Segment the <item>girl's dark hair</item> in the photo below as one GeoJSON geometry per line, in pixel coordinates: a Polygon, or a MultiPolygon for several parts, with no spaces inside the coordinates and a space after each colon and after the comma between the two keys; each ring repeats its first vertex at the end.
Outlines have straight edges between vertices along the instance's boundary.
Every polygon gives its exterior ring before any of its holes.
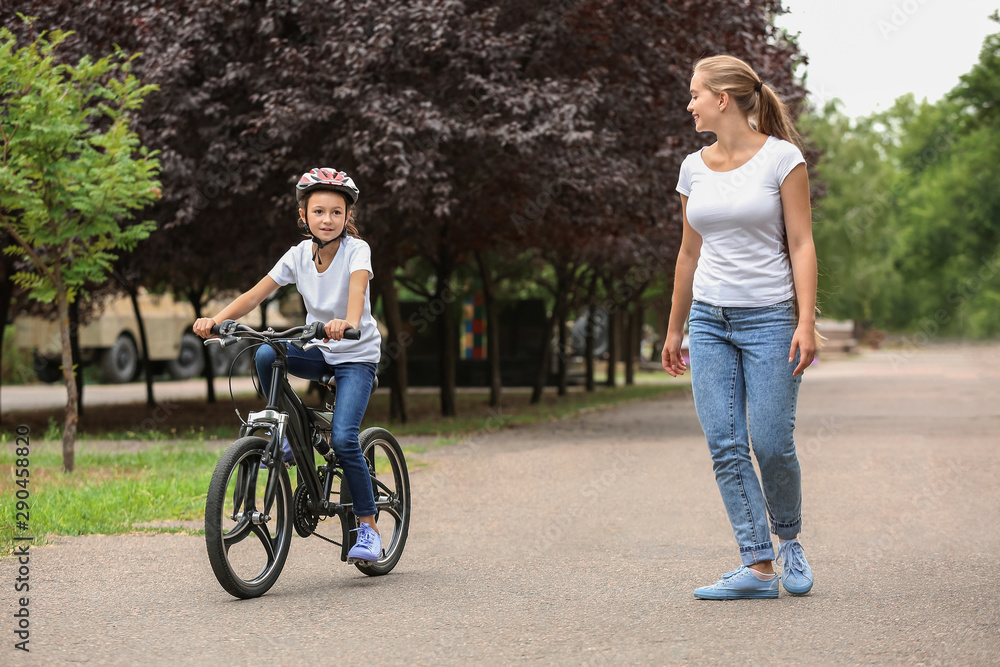
{"type": "MultiPolygon", "coordinates": [[[[346,222],[344,231],[341,236],[349,236],[360,239],[362,238],[355,224],[356,214],[356,204],[348,204],[348,199],[342,193],[330,190],[317,189],[303,194],[297,198],[299,208],[303,210],[308,216],[308,203],[310,198],[313,193],[321,191],[331,192],[343,197],[346,208],[345,214],[346,222]]],[[[299,221],[299,225],[304,231],[306,227],[305,220],[300,217],[299,221]]]]}
{"type": "Polygon", "coordinates": [[[701,75],[704,85],[715,95],[727,92],[740,109],[744,112],[757,131],[791,142],[801,149],[801,139],[791,119],[786,105],[770,87],[763,83],[751,67],[745,62],[732,56],[720,55],[698,60],[694,66],[694,72],[701,75]]]}

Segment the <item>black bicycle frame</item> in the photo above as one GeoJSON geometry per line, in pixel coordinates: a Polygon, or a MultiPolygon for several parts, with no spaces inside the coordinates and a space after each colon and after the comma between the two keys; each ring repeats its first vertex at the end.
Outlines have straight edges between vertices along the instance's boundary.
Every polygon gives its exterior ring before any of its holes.
{"type": "MultiPolygon", "coordinates": [[[[328,464],[326,477],[322,486],[314,459],[312,444],[309,440],[311,420],[304,404],[287,380],[287,356],[279,344],[269,343],[274,347],[276,352],[271,381],[270,398],[265,411],[288,414],[284,430],[277,423],[271,431],[271,440],[266,448],[267,456],[274,461],[274,465],[283,465],[281,450],[281,436],[287,438],[296,463],[299,483],[305,484],[309,499],[309,506],[320,515],[333,516],[343,513],[352,504],[329,503],[334,475],[334,466],[328,464]]],[[[277,489],[277,475],[272,475],[265,490],[265,506],[270,507],[277,489]]]]}

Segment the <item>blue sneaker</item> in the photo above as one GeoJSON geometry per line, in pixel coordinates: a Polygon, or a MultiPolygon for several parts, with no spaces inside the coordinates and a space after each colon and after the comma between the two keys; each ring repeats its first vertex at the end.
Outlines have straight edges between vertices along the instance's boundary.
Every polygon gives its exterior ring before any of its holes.
{"type": "Polygon", "coordinates": [[[744,565],[734,571],[724,574],[721,580],[713,585],[699,588],[694,591],[695,597],[702,599],[721,600],[744,599],[766,599],[777,598],[779,594],[778,576],[774,576],[771,580],[765,581],[760,580],[749,567],[744,565]]]}
{"type": "Polygon", "coordinates": [[[380,535],[366,523],[360,523],[356,530],[358,534],[355,545],[351,548],[348,554],[348,563],[351,564],[361,561],[367,563],[378,561],[382,554],[382,547],[380,535]]]}
{"type": "Polygon", "coordinates": [[[782,541],[779,547],[777,560],[781,565],[781,580],[785,590],[794,595],[804,595],[810,591],[813,585],[813,573],[806,559],[801,544],[797,539],[782,541]]]}

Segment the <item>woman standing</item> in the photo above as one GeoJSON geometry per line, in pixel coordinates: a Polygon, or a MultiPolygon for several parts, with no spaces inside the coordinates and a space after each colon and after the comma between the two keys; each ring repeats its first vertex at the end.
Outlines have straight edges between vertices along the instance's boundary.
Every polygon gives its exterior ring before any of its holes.
{"type": "Polygon", "coordinates": [[[695,597],[706,599],[777,598],[778,590],[772,532],[781,540],[776,554],[781,567],[781,582],[789,593],[801,595],[810,591],[814,579],[798,538],[801,525],[801,475],[793,438],[797,396],[802,372],[814,359],[817,264],[812,235],[808,177],[802,153],[796,145],[797,135],[784,104],[745,62],[730,56],[714,56],[695,63],[689,107],[698,132],[715,132],[717,141],[684,159],[677,188],[682,200],[683,238],[676,265],[671,314],[662,355],[663,368],[674,377],[687,370],[680,352],[685,320],[689,318],[689,340],[695,408],[707,439],[716,478],[739,548],[742,565],[713,585],[695,589],[695,597]],[[750,457],[751,445],[762,474],[758,481],[750,457]]]}

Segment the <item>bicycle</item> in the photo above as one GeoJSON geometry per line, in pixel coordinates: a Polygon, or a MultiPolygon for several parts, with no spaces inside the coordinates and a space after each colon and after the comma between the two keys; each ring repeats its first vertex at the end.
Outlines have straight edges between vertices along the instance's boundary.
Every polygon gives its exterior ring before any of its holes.
{"type": "MultiPolygon", "coordinates": [[[[357,522],[344,474],[329,443],[335,407],[335,385],[331,374],[320,379],[334,395],[324,411],[307,407],[288,383],[286,346],[308,349],[325,336],[321,322],[282,331],[258,331],[228,320],[212,328],[212,334],[223,337],[206,339],[205,346],[217,341],[225,347],[243,339],[252,341],[245,352],[267,344],[276,350],[269,403],[263,410],[248,413],[240,428],[238,439],[222,454],[210,482],[206,504],[205,533],[209,559],[215,576],[224,589],[235,597],[246,599],[262,596],[276,582],[288,556],[293,528],[303,538],[314,535],[341,547],[341,561],[345,561],[354,541],[357,522]],[[343,533],[340,543],[316,532],[320,522],[338,516],[343,533]],[[287,437],[296,465],[297,485],[294,494],[282,451],[282,440],[287,437]]],[[[383,540],[383,553],[377,562],[355,561],[359,571],[372,577],[387,574],[398,564],[408,533],[411,497],[406,462],[400,445],[387,429],[375,427],[364,430],[358,438],[368,465],[376,502],[376,514],[383,540]]],[[[360,331],[349,328],[344,337],[358,339],[360,331]]]]}

